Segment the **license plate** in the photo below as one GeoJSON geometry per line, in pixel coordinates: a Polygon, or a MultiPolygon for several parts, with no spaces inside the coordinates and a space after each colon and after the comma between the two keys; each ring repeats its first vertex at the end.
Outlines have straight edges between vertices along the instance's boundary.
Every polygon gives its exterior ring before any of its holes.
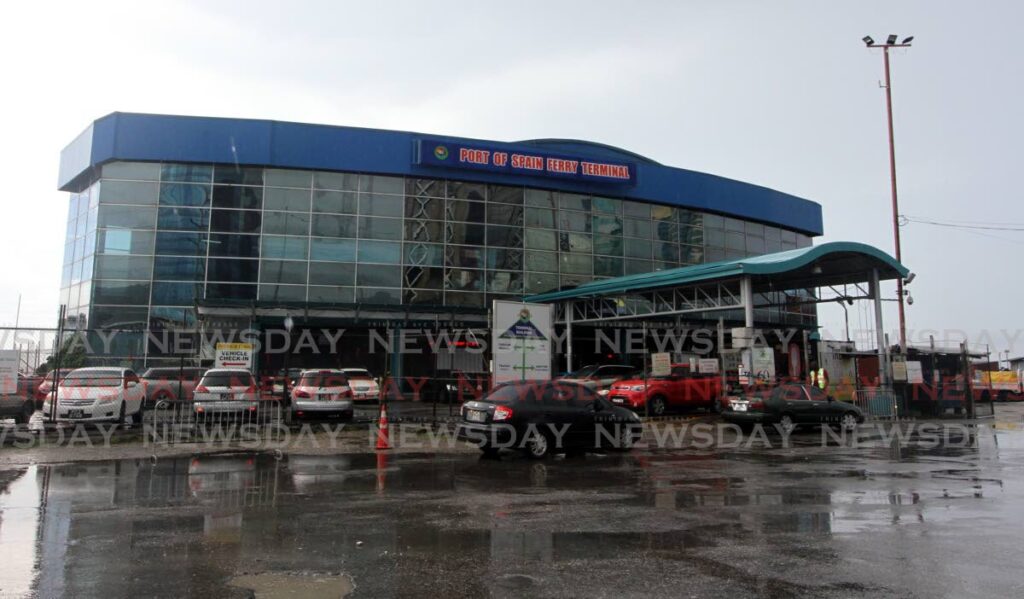
{"type": "Polygon", "coordinates": [[[468,421],[475,422],[484,422],[486,418],[486,414],[484,411],[476,410],[467,410],[466,417],[468,421]]]}
{"type": "Polygon", "coordinates": [[[333,394],[327,393],[318,393],[317,397],[319,401],[330,401],[334,399],[334,398],[333,394]]]}
{"type": "Polygon", "coordinates": [[[84,411],[81,409],[73,409],[68,411],[68,418],[84,418],[84,411]]]}
{"type": "Polygon", "coordinates": [[[734,404],[732,407],[734,411],[739,412],[746,412],[748,408],[749,407],[745,404],[734,404]]]}
{"type": "Polygon", "coordinates": [[[624,399],[620,397],[614,397],[611,399],[612,403],[619,404],[620,404],[624,403],[624,399]]]}
{"type": "Polygon", "coordinates": [[[225,401],[230,400],[233,398],[232,394],[228,393],[224,394],[220,394],[220,399],[225,401]]]}

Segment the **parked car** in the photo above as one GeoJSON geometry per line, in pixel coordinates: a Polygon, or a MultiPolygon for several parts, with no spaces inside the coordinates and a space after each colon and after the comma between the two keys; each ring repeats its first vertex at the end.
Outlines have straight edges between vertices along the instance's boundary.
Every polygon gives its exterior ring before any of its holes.
{"type": "Polygon", "coordinates": [[[353,414],[352,391],[345,373],[340,370],[320,369],[318,370],[306,370],[301,373],[296,385],[291,391],[291,412],[294,419],[309,416],[329,416],[334,415],[351,420],[353,414]]]}
{"type": "MultiPolygon", "coordinates": [[[[55,371],[51,371],[43,379],[36,388],[35,393],[36,404],[41,406],[43,401],[47,400],[52,393],[55,371]]],[[[57,380],[62,380],[67,374],[73,370],[69,368],[61,368],[58,373],[57,380]]]]}
{"type": "Polygon", "coordinates": [[[589,365],[556,380],[581,384],[593,390],[601,395],[607,395],[612,384],[618,381],[634,377],[637,372],[636,368],[626,365],[589,365]]]}
{"type": "Polygon", "coordinates": [[[260,394],[253,374],[247,370],[237,369],[215,368],[205,372],[194,390],[193,409],[196,414],[214,414],[256,412],[259,406],[260,394]]]}
{"type": "Polygon", "coordinates": [[[146,407],[164,408],[175,402],[192,400],[195,387],[206,369],[194,367],[154,367],[146,370],[140,377],[146,388],[146,407]]]}
{"type": "MultiPolygon", "coordinates": [[[[132,424],[141,424],[143,417],[145,390],[137,374],[132,369],[109,367],[90,367],[71,370],[59,383],[56,395],[56,420],[68,422],[95,422],[102,421],[123,422],[130,417],[132,424]]],[[[48,414],[51,408],[49,399],[44,402],[43,411],[48,414]]]]}
{"type": "Polygon", "coordinates": [[[663,377],[650,377],[645,381],[642,377],[623,380],[613,383],[607,397],[613,404],[626,407],[639,412],[648,412],[653,416],[660,416],[672,409],[693,408],[706,408],[710,411],[720,411],[720,398],[722,393],[721,376],[715,375],[692,373],[688,364],[674,364],[671,368],[671,375],[663,377]]]}
{"type": "Polygon", "coordinates": [[[464,403],[461,409],[462,421],[458,428],[458,438],[475,443],[487,455],[496,455],[501,448],[523,449],[529,457],[538,459],[557,451],[584,451],[604,448],[627,449],[640,437],[642,425],[638,416],[630,410],[613,405],[585,385],[561,381],[528,381],[500,384],[482,399],[464,403]]]}
{"type": "Polygon", "coordinates": [[[352,392],[352,399],[355,401],[379,401],[380,390],[378,382],[368,370],[363,368],[342,368],[341,370],[347,378],[352,392]]]}
{"type": "Polygon", "coordinates": [[[261,389],[264,393],[268,393],[278,398],[284,399],[285,395],[285,387],[284,382],[286,376],[288,381],[288,394],[291,395],[291,390],[297,383],[303,371],[301,368],[290,368],[286,371],[280,370],[266,379],[261,389]]]}
{"type": "Polygon", "coordinates": [[[787,434],[802,425],[836,425],[850,431],[865,419],[863,413],[855,404],[836,400],[817,387],[801,384],[784,384],[773,388],[751,392],[737,398],[732,398],[722,414],[724,420],[747,427],[757,424],[778,424],[787,434]]]}
{"type": "Polygon", "coordinates": [[[31,381],[22,379],[19,379],[16,393],[4,394],[0,394],[0,420],[9,418],[13,418],[16,424],[27,424],[34,413],[36,409],[36,402],[31,387],[31,381]]]}

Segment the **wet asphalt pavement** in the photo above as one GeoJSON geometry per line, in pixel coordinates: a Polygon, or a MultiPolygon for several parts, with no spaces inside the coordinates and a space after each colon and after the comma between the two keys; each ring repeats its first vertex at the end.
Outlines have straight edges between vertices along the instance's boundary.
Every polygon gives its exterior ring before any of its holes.
{"type": "Polygon", "coordinates": [[[646,450],[534,461],[515,455],[487,461],[472,454],[330,455],[310,456],[251,454],[30,466],[0,472],[0,596],[253,596],[339,596],[350,591],[354,597],[746,597],[1024,597],[1024,575],[1020,568],[1024,529],[1024,432],[1014,425],[992,428],[991,423],[965,437],[931,446],[820,447],[817,433],[806,433],[789,449],[646,450]]]}

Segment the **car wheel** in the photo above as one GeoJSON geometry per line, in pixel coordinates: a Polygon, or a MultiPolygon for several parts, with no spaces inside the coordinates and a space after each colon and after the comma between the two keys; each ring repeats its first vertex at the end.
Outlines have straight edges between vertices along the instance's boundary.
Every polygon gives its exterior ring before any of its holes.
{"type": "Polygon", "coordinates": [[[714,398],[709,408],[709,412],[713,414],[721,414],[722,410],[722,406],[720,398],[714,398]]]}
{"type": "Polygon", "coordinates": [[[666,408],[665,399],[660,396],[655,396],[650,399],[650,414],[654,416],[660,416],[664,415],[666,408]]]}
{"type": "Polygon", "coordinates": [[[789,414],[785,414],[780,417],[779,424],[783,433],[787,434],[791,434],[796,428],[796,424],[792,418],[789,414]]]}
{"type": "Polygon", "coordinates": [[[34,407],[34,402],[30,403],[26,403],[22,410],[22,412],[14,416],[14,420],[15,424],[28,424],[35,410],[34,407]]]}
{"type": "Polygon", "coordinates": [[[140,404],[139,408],[131,417],[131,421],[133,426],[138,426],[143,423],[144,411],[144,404],[140,404]]]}
{"type": "Polygon", "coordinates": [[[161,392],[156,395],[152,400],[152,407],[157,410],[168,409],[171,405],[171,401],[172,399],[170,394],[166,392],[161,392]]]}
{"type": "Polygon", "coordinates": [[[852,431],[856,429],[858,422],[858,420],[855,414],[851,412],[846,412],[841,418],[840,422],[842,430],[848,431],[852,431]]]}
{"type": "Polygon", "coordinates": [[[547,456],[550,451],[550,444],[547,435],[539,431],[534,431],[526,442],[525,449],[528,456],[532,459],[541,459],[547,456]]]}

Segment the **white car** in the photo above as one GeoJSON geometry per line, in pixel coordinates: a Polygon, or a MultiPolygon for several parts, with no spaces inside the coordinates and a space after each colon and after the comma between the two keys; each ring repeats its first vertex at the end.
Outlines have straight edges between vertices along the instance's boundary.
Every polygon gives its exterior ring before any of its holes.
{"type": "Polygon", "coordinates": [[[370,372],[363,368],[344,368],[340,370],[348,379],[353,401],[378,401],[380,392],[378,383],[370,372]]]}
{"type": "Polygon", "coordinates": [[[351,419],[353,415],[352,393],[347,376],[341,370],[317,369],[318,370],[303,370],[291,392],[291,408],[293,417],[338,415],[343,418],[351,419]]]}
{"type": "Polygon", "coordinates": [[[260,396],[254,375],[245,369],[208,369],[199,381],[193,393],[193,409],[196,414],[214,414],[248,412],[257,412],[259,405],[260,396]]]}
{"type": "MultiPolygon", "coordinates": [[[[145,398],[145,387],[132,369],[104,367],[77,368],[68,374],[59,383],[57,394],[56,420],[66,422],[97,422],[102,421],[123,422],[130,417],[132,424],[141,424],[143,415],[143,402],[145,398]]],[[[49,414],[51,407],[48,400],[44,405],[44,414],[49,414]]]]}

